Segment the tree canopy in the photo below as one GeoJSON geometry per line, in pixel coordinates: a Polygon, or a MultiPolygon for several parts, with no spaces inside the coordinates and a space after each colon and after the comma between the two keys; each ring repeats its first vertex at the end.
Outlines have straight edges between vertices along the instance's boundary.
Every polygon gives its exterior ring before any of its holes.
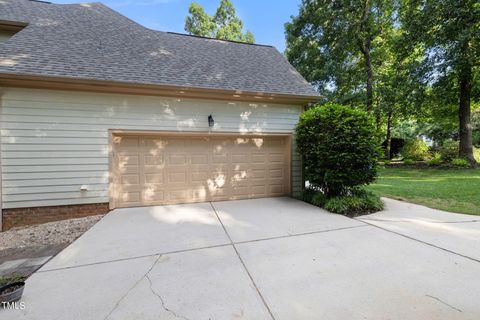
{"type": "Polygon", "coordinates": [[[249,31],[243,32],[243,22],[236,14],[233,4],[228,0],[221,0],[219,6],[213,15],[208,15],[200,4],[193,2],[189,8],[189,16],[187,16],[185,23],[185,31],[193,35],[215,38],[220,39],[251,43],[255,43],[254,35],[249,31]]]}
{"type": "MultiPolygon", "coordinates": [[[[441,127],[445,131],[454,127],[458,131],[454,137],[460,140],[460,156],[475,164],[472,151],[471,111],[479,105],[480,97],[479,75],[480,51],[480,4],[475,0],[360,0],[356,1],[342,0],[302,0],[298,14],[285,25],[287,45],[286,56],[305,78],[313,84],[324,98],[324,102],[336,102],[362,108],[376,115],[377,130],[384,133],[388,142],[395,125],[414,120],[425,129],[430,125],[431,132],[441,127]]],[[[437,132],[436,137],[442,136],[437,132]]]]}

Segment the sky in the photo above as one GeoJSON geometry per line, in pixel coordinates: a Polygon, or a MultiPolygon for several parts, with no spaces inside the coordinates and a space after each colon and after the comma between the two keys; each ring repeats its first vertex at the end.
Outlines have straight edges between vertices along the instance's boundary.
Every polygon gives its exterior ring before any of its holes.
{"type": "MultiPolygon", "coordinates": [[[[243,21],[245,28],[253,32],[255,37],[256,43],[262,44],[273,45],[282,53],[285,48],[284,24],[290,20],[290,16],[297,15],[299,5],[301,0],[232,0],[238,15],[243,21]]],[[[144,26],[155,30],[185,33],[184,28],[184,24],[185,18],[188,14],[188,8],[192,0],[49,0],[50,2],[57,3],[101,2],[144,26]]],[[[220,0],[194,0],[203,6],[207,13],[213,14],[218,6],[220,0]]]]}

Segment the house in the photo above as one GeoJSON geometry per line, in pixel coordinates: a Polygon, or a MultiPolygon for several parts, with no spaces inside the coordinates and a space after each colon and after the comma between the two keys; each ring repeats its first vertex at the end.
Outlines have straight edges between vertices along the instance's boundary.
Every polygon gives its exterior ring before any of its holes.
{"type": "Polygon", "coordinates": [[[147,29],[99,3],[63,5],[31,0],[0,0],[0,13],[1,206],[3,230],[16,226],[102,213],[114,208],[290,195],[298,197],[302,188],[301,165],[292,136],[299,115],[307,104],[318,100],[317,93],[274,47],[240,43],[147,29]]]}

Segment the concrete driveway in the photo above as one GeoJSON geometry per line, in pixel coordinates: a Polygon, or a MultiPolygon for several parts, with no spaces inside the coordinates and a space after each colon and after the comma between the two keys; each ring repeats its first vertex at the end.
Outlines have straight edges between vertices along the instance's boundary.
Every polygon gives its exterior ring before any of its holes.
{"type": "Polygon", "coordinates": [[[0,319],[163,319],[377,319],[480,319],[480,220],[473,216],[452,214],[387,199],[387,208],[384,212],[356,219],[330,214],[318,208],[290,198],[263,199],[126,209],[115,209],[80,238],[54,258],[28,280],[24,295],[25,310],[0,310],[0,319]]]}

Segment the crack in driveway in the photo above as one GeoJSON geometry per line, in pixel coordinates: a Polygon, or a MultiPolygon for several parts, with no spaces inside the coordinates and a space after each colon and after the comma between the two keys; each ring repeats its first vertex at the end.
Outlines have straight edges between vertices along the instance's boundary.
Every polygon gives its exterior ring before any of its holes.
{"type": "Polygon", "coordinates": [[[160,300],[162,308],[167,312],[171,313],[174,317],[180,319],[191,320],[187,318],[178,314],[173,310],[168,308],[165,303],[163,299],[153,288],[153,284],[151,279],[149,275],[153,269],[158,263],[164,255],[159,255],[158,257],[144,275],[137,280],[132,287],[128,289],[126,293],[117,301],[115,305],[112,309],[106,316],[104,320],[108,319],[114,312],[118,308],[121,303],[130,293],[133,290],[145,279],[147,279],[149,283],[149,287],[152,293],[160,300]]]}
{"type": "Polygon", "coordinates": [[[133,289],[137,287],[140,282],[148,276],[148,275],[153,269],[163,255],[159,255],[157,259],[154,261],[152,265],[143,276],[138,279],[131,288],[128,289],[126,293],[122,296],[120,298],[116,303],[110,312],[105,316],[104,320],[108,319],[112,314],[119,306],[122,301],[126,298],[133,289]]]}
{"type": "Polygon", "coordinates": [[[153,289],[153,284],[151,278],[150,278],[147,273],[146,278],[149,282],[149,286],[152,293],[153,294],[160,300],[162,308],[166,311],[170,313],[176,318],[178,318],[186,320],[191,320],[183,316],[178,314],[174,311],[166,306],[164,299],[153,289]]]}

